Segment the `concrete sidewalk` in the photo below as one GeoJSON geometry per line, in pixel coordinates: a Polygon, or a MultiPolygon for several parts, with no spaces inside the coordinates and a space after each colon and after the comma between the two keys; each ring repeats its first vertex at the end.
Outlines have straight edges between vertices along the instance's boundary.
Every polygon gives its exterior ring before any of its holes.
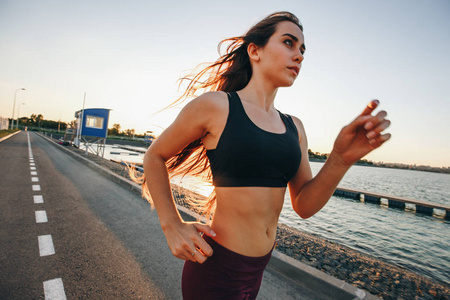
{"type": "Polygon", "coordinates": [[[18,131],[17,131],[13,133],[8,135],[1,138],[0,137],[0,142],[4,142],[3,141],[8,139],[17,134],[21,132],[20,130],[18,131]]]}
{"type": "MultiPolygon", "coordinates": [[[[338,279],[274,250],[272,257],[265,272],[261,288],[258,299],[339,299],[380,299],[339,279],[338,279]]],[[[40,135],[60,150],[65,152],[84,164],[95,170],[108,178],[135,193],[141,194],[141,187],[126,178],[120,176],[90,160],[71,151],[53,141],[47,137],[40,135]]],[[[176,205],[178,209],[185,220],[198,220],[203,218],[184,207],[176,205]]]]}

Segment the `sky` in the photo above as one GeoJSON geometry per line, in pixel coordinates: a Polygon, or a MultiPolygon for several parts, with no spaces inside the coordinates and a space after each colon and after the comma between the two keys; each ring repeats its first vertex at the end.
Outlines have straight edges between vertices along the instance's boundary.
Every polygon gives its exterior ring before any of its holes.
{"type": "Polygon", "coordinates": [[[16,95],[15,118],[20,110],[20,117],[42,114],[45,119],[69,122],[75,119],[74,112],[82,108],[85,93],[85,108],[111,108],[109,127],[116,123],[120,124],[122,130],[134,128],[138,134],[150,130],[159,132],[173,121],[183,105],[157,113],[180,96],[177,80],[201,63],[214,61],[218,58],[217,45],[223,39],[244,34],[250,27],[272,12],[286,10],[295,13],[304,26],[305,43],[307,48],[299,77],[292,87],[279,89],[275,103],[278,110],[299,117],[305,125],[310,148],[315,152],[328,153],[332,150],[334,140],[342,127],[352,121],[372,99],[380,99],[380,108],[387,111],[392,124],[388,131],[392,134],[391,140],[365,158],[373,161],[450,167],[450,124],[448,116],[450,109],[450,91],[448,84],[450,77],[450,2],[446,0],[369,1],[361,0],[327,1],[286,0],[212,1],[109,1],[0,0],[0,116],[11,118],[16,95]]]}

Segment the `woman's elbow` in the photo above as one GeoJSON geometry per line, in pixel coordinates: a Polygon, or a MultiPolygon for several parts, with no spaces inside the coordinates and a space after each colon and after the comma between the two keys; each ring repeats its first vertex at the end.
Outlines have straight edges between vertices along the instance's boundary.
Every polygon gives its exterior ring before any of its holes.
{"type": "Polygon", "coordinates": [[[306,207],[297,204],[293,206],[294,211],[303,219],[307,219],[314,215],[315,213],[306,207]]]}
{"type": "Polygon", "coordinates": [[[149,147],[145,153],[143,159],[143,164],[144,166],[149,164],[150,160],[151,162],[151,157],[152,155],[149,147]]]}
{"type": "Polygon", "coordinates": [[[301,209],[300,210],[296,210],[296,213],[303,219],[307,219],[314,215],[314,213],[311,213],[305,210],[301,209]]]}
{"type": "Polygon", "coordinates": [[[161,155],[151,146],[147,149],[147,150],[144,156],[143,161],[143,165],[149,165],[149,164],[158,160],[165,162],[165,161],[161,155]]]}

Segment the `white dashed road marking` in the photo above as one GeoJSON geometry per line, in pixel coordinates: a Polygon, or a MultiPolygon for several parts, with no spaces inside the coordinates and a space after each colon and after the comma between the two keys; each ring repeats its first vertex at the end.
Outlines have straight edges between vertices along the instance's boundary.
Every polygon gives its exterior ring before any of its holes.
{"type": "Polygon", "coordinates": [[[34,195],[33,198],[35,204],[37,204],[44,203],[43,196],[41,195],[34,195]]]}
{"type": "Polygon", "coordinates": [[[48,220],[47,215],[45,210],[40,210],[42,211],[35,211],[36,223],[44,223],[48,222],[48,220]]]}
{"type": "Polygon", "coordinates": [[[41,236],[38,236],[38,239],[40,256],[47,256],[55,254],[55,251],[53,243],[52,236],[50,235],[45,235],[41,236]]]}
{"type": "Polygon", "coordinates": [[[57,278],[55,279],[46,281],[43,283],[44,287],[44,291],[45,297],[46,300],[63,300],[67,299],[65,293],[63,283],[61,278],[57,278]]]}
{"type": "MultiPolygon", "coordinates": [[[[57,279],[48,280],[43,282],[44,293],[45,295],[45,300],[66,300],[66,294],[65,294],[63,282],[61,278],[55,278],[57,279]]],[[[38,236],[39,253],[41,257],[44,256],[54,255],[55,251],[52,236],[50,234],[46,235],[38,236]]],[[[32,151],[29,133],[27,131],[28,145],[30,166],[31,182],[39,182],[39,178],[37,177],[37,173],[32,151]]],[[[48,218],[45,210],[36,210],[35,213],[36,223],[48,223],[48,218]]],[[[35,204],[39,204],[44,203],[43,195],[33,195],[33,199],[35,204]]],[[[32,191],[41,191],[40,185],[36,184],[32,184],[32,191]]]]}

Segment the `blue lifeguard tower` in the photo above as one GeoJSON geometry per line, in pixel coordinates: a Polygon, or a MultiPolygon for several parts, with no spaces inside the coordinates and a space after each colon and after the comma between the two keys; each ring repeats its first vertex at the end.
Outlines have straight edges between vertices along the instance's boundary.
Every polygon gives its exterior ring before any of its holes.
{"type": "Polygon", "coordinates": [[[81,142],[86,146],[86,155],[89,149],[95,154],[103,157],[108,130],[108,125],[110,109],[100,108],[91,108],[87,109],[83,109],[74,113],[77,120],[77,125],[76,136],[74,142],[75,146],[79,147],[81,142]]]}

